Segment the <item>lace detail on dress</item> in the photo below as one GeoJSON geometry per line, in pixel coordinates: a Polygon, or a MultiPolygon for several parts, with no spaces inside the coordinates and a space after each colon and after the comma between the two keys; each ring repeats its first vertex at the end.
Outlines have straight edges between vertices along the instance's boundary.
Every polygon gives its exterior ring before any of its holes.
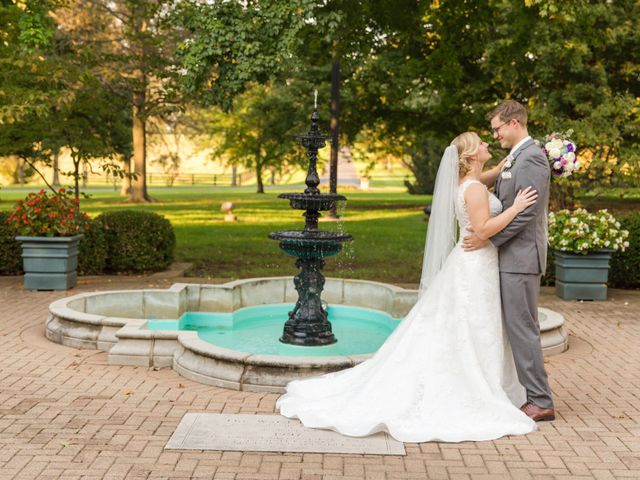
{"type": "MultiPolygon", "coordinates": [[[[526,400],[525,391],[518,381],[511,351],[502,323],[497,251],[490,243],[484,248],[466,253],[458,242],[434,281],[373,357],[351,368],[321,376],[292,381],[286,387],[287,393],[278,399],[276,406],[284,416],[299,418],[306,427],[331,429],[350,436],[363,436],[386,430],[396,439],[405,442],[486,440],[512,434],[524,434],[535,430],[536,426],[519,408],[526,400]]],[[[456,203],[456,213],[461,230],[468,228],[469,219],[464,200],[464,191],[474,181],[465,181],[459,188],[456,203]]],[[[487,191],[491,216],[501,211],[501,202],[487,191]]]]}
{"type": "Polygon", "coordinates": [[[491,217],[498,215],[502,210],[502,203],[493,193],[489,192],[485,185],[479,181],[474,179],[468,179],[459,185],[455,208],[456,216],[459,226],[459,238],[462,238],[466,233],[470,225],[470,221],[464,197],[464,193],[469,186],[474,183],[478,183],[482,185],[487,192],[489,199],[489,212],[491,217]]]}

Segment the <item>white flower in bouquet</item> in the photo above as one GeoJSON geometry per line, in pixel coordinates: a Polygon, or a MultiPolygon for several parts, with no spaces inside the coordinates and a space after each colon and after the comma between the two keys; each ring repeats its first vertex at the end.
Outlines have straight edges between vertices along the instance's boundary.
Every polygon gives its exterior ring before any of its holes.
{"type": "Polygon", "coordinates": [[[561,156],[561,151],[557,148],[553,147],[548,153],[548,157],[551,159],[555,160],[560,158],[561,156]]]}

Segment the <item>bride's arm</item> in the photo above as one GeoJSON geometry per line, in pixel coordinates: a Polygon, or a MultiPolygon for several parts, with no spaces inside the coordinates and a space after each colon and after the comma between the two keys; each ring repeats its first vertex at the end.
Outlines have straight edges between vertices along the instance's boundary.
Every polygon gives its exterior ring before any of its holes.
{"type": "Polygon", "coordinates": [[[492,187],[494,185],[497,178],[505,162],[507,157],[505,157],[498,165],[486,171],[481,173],[480,180],[482,183],[488,187],[492,187]]]}
{"type": "Polygon", "coordinates": [[[537,192],[528,187],[525,190],[519,191],[512,206],[511,206],[495,217],[490,217],[489,210],[489,200],[486,188],[478,183],[475,183],[468,186],[464,194],[464,196],[471,225],[475,234],[482,240],[486,240],[502,230],[514,220],[517,215],[528,207],[536,202],[537,196],[537,192]]]}

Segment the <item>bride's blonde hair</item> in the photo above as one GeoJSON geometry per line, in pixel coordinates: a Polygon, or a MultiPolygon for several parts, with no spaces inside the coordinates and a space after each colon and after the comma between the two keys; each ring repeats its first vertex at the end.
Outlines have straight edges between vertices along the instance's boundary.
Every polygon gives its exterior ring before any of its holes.
{"type": "Polygon", "coordinates": [[[454,140],[450,143],[457,148],[459,160],[459,177],[462,178],[469,172],[471,167],[470,158],[477,153],[481,143],[480,137],[474,132],[465,132],[452,139],[454,140]]]}

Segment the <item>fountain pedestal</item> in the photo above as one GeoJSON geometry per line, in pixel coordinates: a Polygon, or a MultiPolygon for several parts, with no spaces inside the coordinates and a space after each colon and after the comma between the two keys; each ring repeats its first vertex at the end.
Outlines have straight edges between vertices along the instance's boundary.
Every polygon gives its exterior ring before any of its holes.
{"type": "Polygon", "coordinates": [[[281,342],[289,344],[308,346],[328,345],[337,342],[322,304],[321,295],[325,281],[321,271],[324,265],[324,258],[335,255],[340,252],[342,243],[353,239],[347,233],[320,231],[317,226],[321,211],[333,210],[337,202],[347,200],[344,196],[333,194],[322,194],[318,188],[320,181],[316,166],[318,150],[324,146],[327,137],[321,134],[319,129],[317,109],[314,108],[311,119],[311,126],[308,133],[299,137],[303,146],[307,149],[309,165],[305,183],[307,187],[303,193],[287,193],[279,195],[279,198],[288,199],[292,208],[304,210],[305,226],[303,230],[273,232],[268,237],[279,241],[280,248],[287,254],[297,258],[296,266],[301,270],[294,279],[295,288],[298,293],[298,299],[285,324],[281,342]]]}
{"type": "Polygon", "coordinates": [[[300,273],[294,278],[294,283],[299,299],[294,308],[289,314],[289,320],[285,323],[283,335],[280,339],[283,343],[306,345],[322,345],[335,343],[336,339],[332,332],[331,325],[327,318],[326,312],[322,307],[321,294],[324,287],[325,279],[321,272],[325,261],[321,259],[309,259],[299,258],[296,262],[296,266],[300,269],[300,273]]]}

